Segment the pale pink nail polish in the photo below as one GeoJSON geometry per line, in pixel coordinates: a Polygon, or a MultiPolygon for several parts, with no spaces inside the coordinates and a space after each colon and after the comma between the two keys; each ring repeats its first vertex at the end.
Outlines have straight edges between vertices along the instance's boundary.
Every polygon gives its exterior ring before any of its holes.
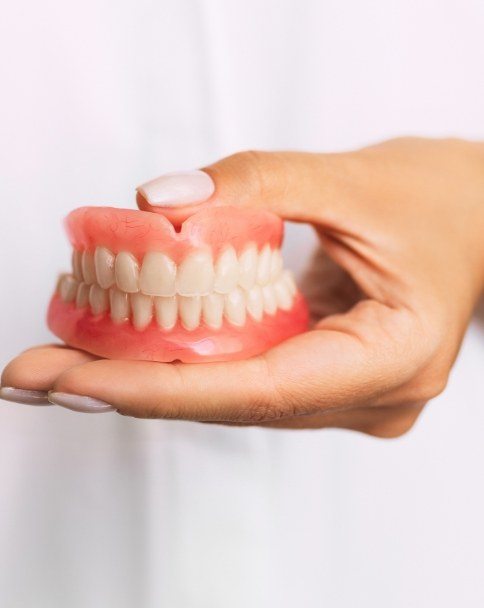
{"type": "Polygon", "coordinates": [[[169,207],[175,207],[199,203],[206,201],[214,193],[215,187],[213,180],[208,174],[200,170],[193,170],[168,173],[153,180],[141,185],[137,189],[138,193],[152,206],[169,207]]]}
{"type": "Polygon", "coordinates": [[[30,405],[43,406],[50,405],[48,398],[48,393],[45,391],[30,390],[11,387],[2,387],[0,390],[0,399],[11,402],[30,405]]]}
{"type": "Polygon", "coordinates": [[[116,411],[116,408],[105,402],[91,397],[84,396],[59,392],[49,392],[48,397],[50,403],[78,412],[87,413],[100,413],[116,411]]]}

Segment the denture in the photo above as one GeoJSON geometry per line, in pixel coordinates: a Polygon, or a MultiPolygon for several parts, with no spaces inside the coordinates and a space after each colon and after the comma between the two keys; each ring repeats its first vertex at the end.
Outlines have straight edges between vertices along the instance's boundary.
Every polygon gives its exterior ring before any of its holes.
{"type": "Polygon", "coordinates": [[[284,269],[280,248],[283,236],[283,223],[277,216],[265,211],[222,206],[197,210],[177,228],[162,214],[144,211],[102,207],[83,207],[71,212],[66,220],[67,233],[73,248],[71,272],[60,277],[48,311],[48,323],[51,330],[67,344],[105,358],[192,362],[232,360],[251,357],[306,329],[308,319],[307,308],[290,272],[284,269]]]}

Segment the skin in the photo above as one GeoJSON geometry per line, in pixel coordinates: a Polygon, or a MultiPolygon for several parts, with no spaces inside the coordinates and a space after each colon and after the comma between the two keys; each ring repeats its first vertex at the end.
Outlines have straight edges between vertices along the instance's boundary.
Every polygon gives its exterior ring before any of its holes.
{"type": "Polygon", "coordinates": [[[165,418],[240,425],[258,425],[294,429],[336,427],[351,429],[381,437],[397,437],[412,427],[426,403],[443,390],[475,307],[484,287],[484,144],[457,140],[430,140],[405,137],[345,154],[274,153],[246,152],[231,156],[205,169],[212,176],[217,188],[209,204],[228,204],[269,209],[287,220],[311,223],[320,237],[321,250],[316,253],[306,283],[315,324],[310,331],[287,341],[263,355],[240,362],[201,364],[170,364],[101,360],[66,347],[46,346],[27,351],[12,361],[2,373],[2,386],[85,395],[110,403],[123,415],[146,418],[165,418]]]}

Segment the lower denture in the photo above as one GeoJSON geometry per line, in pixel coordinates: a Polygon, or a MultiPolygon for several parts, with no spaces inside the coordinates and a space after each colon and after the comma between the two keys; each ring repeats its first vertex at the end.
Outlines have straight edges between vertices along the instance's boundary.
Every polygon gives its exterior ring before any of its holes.
{"type": "Polygon", "coordinates": [[[69,344],[103,357],[163,361],[179,360],[188,362],[239,359],[255,355],[307,328],[307,309],[290,272],[284,269],[280,249],[282,238],[282,221],[266,212],[228,208],[206,209],[195,213],[177,233],[165,217],[147,212],[100,208],[80,208],[67,217],[67,229],[73,245],[72,272],[61,277],[49,309],[49,325],[56,334],[69,344]]]}

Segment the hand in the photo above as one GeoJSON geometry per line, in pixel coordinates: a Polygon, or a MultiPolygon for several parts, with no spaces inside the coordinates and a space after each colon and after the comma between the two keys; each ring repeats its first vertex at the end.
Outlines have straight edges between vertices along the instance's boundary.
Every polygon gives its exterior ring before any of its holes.
{"type": "Polygon", "coordinates": [[[272,153],[249,152],[237,154],[206,168],[217,186],[213,198],[228,204],[252,207],[264,207],[289,220],[313,224],[322,243],[309,276],[311,307],[317,318],[312,329],[257,357],[241,362],[202,364],[170,364],[101,360],[66,347],[44,347],[28,351],[9,363],[2,376],[2,386],[91,397],[90,405],[110,404],[122,415],[289,428],[342,427],[384,437],[399,436],[412,426],[426,402],[443,390],[484,282],[484,145],[456,140],[439,140],[399,139],[345,154],[272,153]]]}

